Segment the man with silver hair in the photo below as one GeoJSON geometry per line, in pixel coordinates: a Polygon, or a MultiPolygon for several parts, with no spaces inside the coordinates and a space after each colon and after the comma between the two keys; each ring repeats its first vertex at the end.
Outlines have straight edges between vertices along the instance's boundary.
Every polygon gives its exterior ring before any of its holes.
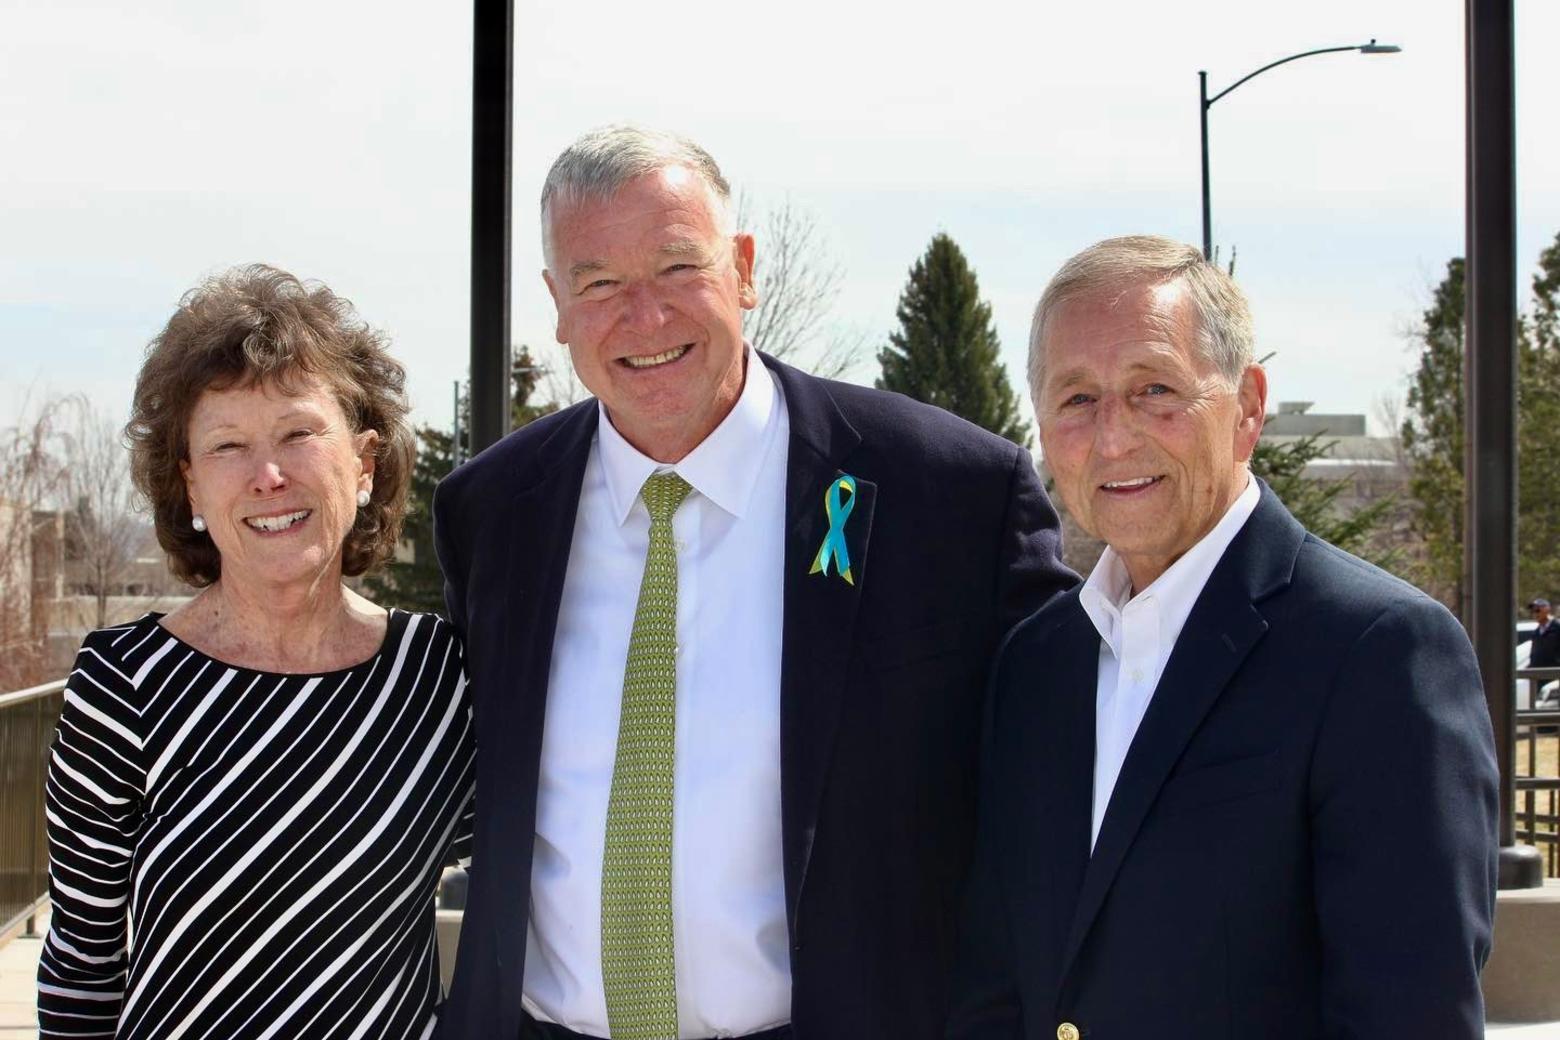
{"type": "Polygon", "coordinates": [[[754,237],[732,229],[729,188],[713,159],[692,141],[629,127],[611,127],[585,135],[556,160],[541,196],[547,283],[576,373],[596,398],[525,426],[453,473],[437,492],[434,519],[451,617],[466,641],[477,736],[477,817],[471,887],[452,994],[440,1025],[444,1040],[716,1037],[933,1040],[946,1018],[955,908],[972,852],[980,705],[987,667],[1002,633],[1076,579],[1058,560],[1058,525],[1026,451],[948,414],[895,395],[815,378],[759,354],[742,340],[741,312],[756,305],[754,237]]]}
{"type": "Polygon", "coordinates": [[[1068,511],[1108,546],[1089,579],[1018,626],[995,662],[982,770],[981,821],[949,1037],[1144,1040],[1176,1038],[1472,1038],[1484,1035],[1479,972],[1489,951],[1496,857],[1497,776],[1491,730],[1470,643],[1450,613],[1417,590],[1308,534],[1248,467],[1266,411],[1266,374],[1253,360],[1251,316],[1235,282],[1191,247],[1146,235],[1103,241],[1068,261],[1045,290],[1033,321],[1030,372],[1044,458],[1068,511]]]}

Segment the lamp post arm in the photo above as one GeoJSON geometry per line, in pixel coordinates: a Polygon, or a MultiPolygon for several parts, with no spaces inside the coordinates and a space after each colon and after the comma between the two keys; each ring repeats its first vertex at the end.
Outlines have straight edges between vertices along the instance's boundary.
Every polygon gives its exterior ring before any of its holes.
{"type": "Polygon", "coordinates": [[[1204,108],[1208,107],[1241,85],[1264,72],[1283,64],[1315,55],[1348,51],[1359,51],[1362,45],[1350,45],[1317,49],[1289,56],[1265,65],[1246,75],[1204,102],[1204,108]]]}

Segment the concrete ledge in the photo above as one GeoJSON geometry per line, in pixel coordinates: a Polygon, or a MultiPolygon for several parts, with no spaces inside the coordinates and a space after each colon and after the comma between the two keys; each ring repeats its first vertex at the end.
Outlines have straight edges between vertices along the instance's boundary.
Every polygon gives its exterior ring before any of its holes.
{"type": "MultiPolygon", "coordinates": [[[[1498,894],[1493,949],[1482,978],[1490,1033],[1560,1040],[1560,986],[1553,981],[1560,977],[1560,880],[1550,878],[1542,889],[1505,891],[1498,894]],[[1547,1023],[1524,1027],[1526,1023],[1547,1023]]],[[[463,911],[441,909],[436,911],[437,942],[441,981],[446,994],[449,990],[454,970],[463,911]]]]}
{"type": "Polygon", "coordinates": [[[1497,896],[1493,949],[1482,978],[1488,1020],[1509,1023],[1546,1022],[1560,1020],[1560,957],[1560,879],[1548,879],[1543,888],[1501,891],[1497,896]]]}
{"type": "Polygon", "coordinates": [[[439,965],[442,986],[445,993],[449,992],[453,975],[463,911],[439,909],[436,912],[436,930],[439,965]]]}

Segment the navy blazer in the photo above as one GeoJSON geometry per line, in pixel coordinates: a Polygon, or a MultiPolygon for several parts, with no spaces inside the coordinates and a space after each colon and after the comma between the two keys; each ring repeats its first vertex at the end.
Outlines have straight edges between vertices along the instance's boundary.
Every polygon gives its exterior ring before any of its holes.
{"type": "MultiPolygon", "coordinates": [[[[1025,451],[941,410],[895,395],[815,378],[765,357],[781,388],[789,418],[781,702],[783,856],[793,981],[792,1022],[797,1040],[936,1037],[945,1019],[958,899],[972,854],[982,696],[990,661],[1004,631],[1077,579],[1058,559],[1058,522],[1025,451]],[[808,570],[827,532],[825,492],[842,473],[857,478],[857,499],[844,530],[855,584],[808,570]]],[[[477,814],[470,887],[453,988],[440,1025],[444,1040],[513,1040],[519,1030],[538,775],[552,643],[585,465],[599,417],[593,400],[537,420],[455,470],[439,487],[434,502],[436,538],[451,619],[465,640],[477,735],[477,814]]]]}
{"type": "Polygon", "coordinates": [[[1490,723],[1470,642],[1450,613],[1417,590],[1306,533],[1264,484],[1257,508],[1214,569],[1185,624],[1130,749],[1090,855],[1098,636],[1074,589],[1015,630],[996,662],[983,770],[980,834],[955,990],[951,1037],[1050,1040],[1070,1021],[1090,1040],[1389,1038],[1450,1040],[1484,1036],[1479,974],[1489,951],[1496,871],[1497,772],[1490,723]]]}

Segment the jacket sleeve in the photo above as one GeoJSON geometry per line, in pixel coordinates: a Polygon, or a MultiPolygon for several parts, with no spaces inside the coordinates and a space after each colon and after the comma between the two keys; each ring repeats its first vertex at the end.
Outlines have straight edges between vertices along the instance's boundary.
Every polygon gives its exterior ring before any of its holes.
{"type": "Polygon", "coordinates": [[[1080,578],[1062,562],[1059,517],[1040,482],[1031,456],[1023,448],[1015,448],[1008,479],[1008,501],[1002,528],[997,580],[999,629],[992,643],[992,647],[1018,623],[1036,612],[1057,594],[1074,586],[1080,578]]]}
{"type": "Polygon", "coordinates": [[[45,792],[46,823],[50,849],[51,919],[38,967],[38,1011],[41,1040],[114,1036],[125,993],[127,974],[127,915],[131,867],[140,824],[145,777],[133,685],[114,658],[96,648],[90,635],[67,681],[64,704],[52,747],[45,792]]]}
{"type": "Polygon", "coordinates": [[[1343,657],[1315,741],[1309,791],[1315,897],[1323,956],[1322,1034],[1330,1038],[1477,1038],[1483,1036],[1483,1003],[1478,977],[1490,950],[1496,871],[1497,770],[1491,726],[1472,649],[1461,628],[1444,608],[1426,599],[1394,603],[1375,619],[1343,657]]]}
{"type": "Polygon", "coordinates": [[[1005,810],[999,775],[997,728],[998,683],[1002,672],[1000,654],[987,695],[980,764],[980,796],[974,861],[963,902],[952,978],[951,1011],[946,1033],[947,1040],[1020,1040],[1023,1034],[1022,1012],[1009,933],[1009,919],[1002,890],[998,849],[1005,810]]]}
{"type": "Polygon", "coordinates": [[[466,594],[466,573],[461,562],[453,512],[458,507],[451,504],[451,485],[446,477],[435,489],[433,501],[433,521],[435,550],[443,578],[445,603],[449,619],[463,645],[467,637],[466,594]]]}

